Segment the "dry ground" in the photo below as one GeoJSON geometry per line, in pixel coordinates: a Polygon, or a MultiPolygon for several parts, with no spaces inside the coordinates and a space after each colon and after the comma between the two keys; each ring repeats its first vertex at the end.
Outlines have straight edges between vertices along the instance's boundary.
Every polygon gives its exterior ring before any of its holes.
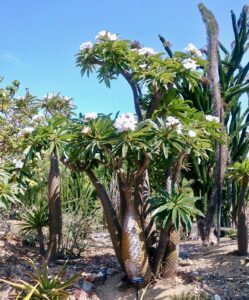
{"type": "MultiPolygon", "coordinates": [[[[249,261],[244,257],[239,257],[234,254],[236,247],[236,241],[226,238],[221,238],[221,246],[202,247],[200,241],[190,241],[182,242],[180,248],[180,255],[183,259],[180,262],[177,275],[174,279],[164,280],[159,280],[155,283],[150,285],[146,291],[143,299],[172,299],[172,295],[178,295],[184,292],[190,291],[198,295],[203,294],[209,294],[213,300],[215,294],[219,295],[222,300],[249,300],[249,261]]],[[[110,274],[105,282],[102,280],[95,283],[95,290],[94,299],[108,300],[135,299],[135,289],[129,286],[122,281],[123,274],[119,268],[107,233],[96,233],[91,236],[84,257],[70,262],[68,268],[68,273],[72,274],[77,271],[84,273],[98,273],[102,267],[108,267],[110,274]]],[[[1,228],[6,227],[6,221],[0,228],[0,278],[7,278],[13,280],[26,278],[25,273],[32,270],[23,259],[27,257],[38,259],[37,250],[29,247],[23,247],[22,242],[16,232],[17,223],[12,221],[9,233],[3,237],[3,230],[1,228]]],[[[8,296],[10,289],[5,285],[0,285],[0,300],[5,300],[12,299],[8,296]]],[[[83,278],[73,288],[78,289],[82,287],[83,278]]],[[[56,272],[57,268],[56,266],[49,271],[56,272]]],[[[140,295],[144,291],[140,290],[140,295]]]]}

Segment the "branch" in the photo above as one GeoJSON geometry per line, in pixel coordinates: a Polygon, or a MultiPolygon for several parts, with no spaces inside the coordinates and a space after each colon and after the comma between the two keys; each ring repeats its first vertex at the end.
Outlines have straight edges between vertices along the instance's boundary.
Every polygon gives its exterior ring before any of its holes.
{"type": "MultiPolygon", "coordinates": [[[[138,84],[133,80],[133,75],[128,72],[122,69],[121,74],[126,80],[130,86],[132,90],[134,102],[135,110],[139,121],[143,120],[142,119],[141,107],[140,106],[141,90],[138,84]]],[[[101,61],[95,58],[94,58],[92,62],[97,65],[102,66],[104,63],[101,61]]]]}

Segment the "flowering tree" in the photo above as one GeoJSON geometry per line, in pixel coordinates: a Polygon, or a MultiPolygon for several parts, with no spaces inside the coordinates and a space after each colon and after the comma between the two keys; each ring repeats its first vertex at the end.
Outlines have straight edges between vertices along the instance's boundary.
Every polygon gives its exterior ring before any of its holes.
{"type": "MultiPolygon", "coordinates": [[[[202,157],[207,157],[206,152],[211,149],[210,136],[218,137],[219,127],[217,121],[207,121],[204,115],[189,108],[188,112],[183,112],[181,120],[171,116],[164,118],[157,118],[154,122],[150,120],[138,121],[136,117],[130,113],[122,114],[113,120],[109,116],[87,113],[84,118],[71,124],[71,131],[76,135],[68,146],[63,161],[65,165],[77,171],[85,171],[95,188],[101,201],[116,255],[121,265],[130,278],[135,277],[143,277],[146,283],[151,275],[151,269],[157,273],[161,270],[155,267],[152,262],[155,258],[152,250],[156,248],[152,239],[153,234],[146,234],[147,226],[145,216],[148,212],[148,205],[146,210],[141,206],[139,194],[139,184],[144,175],[145,171],[149,171],[151,162],[163,158],[167,160],[170,156],[176,160],[184,152],[187,156],[191,151],[202,157]],[[119,194],[120,201],[118,210],[114,207],[105,187],[97,177],[95,170],[103,165],[111,174],[116,174],[118,180],[119,194]]],[[[175,177],[180,170],[174,169],[175,177]]],[[[162,252],[164,253],[166,245],[159,245],[164,248],[162,252]]],[[[153,224],[153,220],[151,220],[150,228],[153,224]]]]}

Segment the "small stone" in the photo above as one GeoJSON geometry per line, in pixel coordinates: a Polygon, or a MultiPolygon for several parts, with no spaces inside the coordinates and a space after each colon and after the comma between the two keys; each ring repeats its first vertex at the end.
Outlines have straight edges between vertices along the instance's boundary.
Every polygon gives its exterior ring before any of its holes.
{"type": "Polygon", "coordinates": [[[222,300],[222,298],[217,294],[214,295],[214,300],[222,300]]]}

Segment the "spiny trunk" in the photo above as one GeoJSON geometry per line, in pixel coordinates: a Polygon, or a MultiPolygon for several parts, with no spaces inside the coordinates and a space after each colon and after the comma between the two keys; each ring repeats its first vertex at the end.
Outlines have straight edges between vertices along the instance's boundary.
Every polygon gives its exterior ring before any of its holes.
{"type": "Polygon", "coordinates": [[[104,187],[99,181],[96,177],[92,170],[88,169],[85,170],[85,171],[96,190],[99,198],[101,202],[103,208],[106,221],[109,233],[111,238],[115,253],[120,264],[124,269],[124,267],[122,255],[121,238],[122,240],[122,231],[119,222],[118,218],[115,212],[110,199],[104,187]]]}
{"type": "Polygon", "coordinates": [[[148,171],[146,170],[136,183],[134,195],[134,203],[139,215],[141,227],[145,235],[146,245],[148,251],[153,246],[154,242],[153,236],[154,228],[154,223],[148,212],[149,210],[149,205],[148,200],[150,196],[150,187],[149,180],[148,171]]]}
{"type": "Polygon", "coordinates": [[[165,253],[162,264],[162,276],[165,278],[169,277],[173,277],[175,275],[177,267],[178,267],[178,262],[179,250],[180,236],[179,232],[174,230],[171,230],[169,234],[167,245],[166,250],[165,248],[165,253]]]}
{"type": "Polygon", "coordinates": [[[248,253],[248,231],[247,224],[246,211],[245,198],[249,181],[249,178],[245,178],[242,182],[241,184],[241,188],[239,197],[238,210],[238,224],[237,231],[238,247],[238,251],[239,255],[247,255],[248,253]]]}
{"type": "Polygon", "coordinates": [[[39,253],[43,258],[45,255],[45,251],[44,238],[42,230],[42,228],[38,228],[37,231],[37,238],[39,245],[39,253]]]}
{"type": "MultiPolygon", "coordinates": [[[[167,226],[169,227],[163,228],[161,229],[159,239],[158,245],[153,265],[153,269],[154,273],[156,276],[160,273],[161,269],[161,265],[165,252],[167,245],[169,233],[171,226],[167,226]]],[[[168,170],[166,172],[165,189],[168,194],[171,194],[172,190],[172,159],[169,164],[168,170]]]]}
{"type": "MultiPolygon", "coordinates": [[[[213,114],[218,117],[222,128],[224,124],[224,112],[223,101],[221,97],[219,82],[219,77],[218,66],[219,62],[218,53],[218,25],[216,20],[211,11],[207,10],[207,8],[201,3],[199,7],[204,22],[206,26],[208,39],[208,76],[210,83],[210,89],[212,96],[213,114]]],[[[215,167],[214,172],[215,176],[214,185],[211,194],[207,217],[206,220],[206,225],[204,239],[204,243],[209,243],[209,239],[212,225],[216,208],[217,207],[219,213],[221,202],[222,192],[222,188],[223,182],[227,159],[227,148],[225,144],[217,143],[215,154],[215,167]]],[[[219,231],[220,225],[218,219],[218,243],[219,241],[219,231]]],[[[225,132],[223,128],[224,135],[225,137],[225,132]]]]}
{"type": "Polygon", "coordinates": [[[56,261],[58,253],[60,248],[62,236],[62,214],[61,210],[60,189],[60,184],[59,163],[58,158],[55,150],[51,153],[50,162],[50,170],[48,184],[48,198],[49,220],[49,240],[47,253],[46,258],[48,262],[56,261]]]}
{"type": "Polygon", "coordinates": [[[151,277],[151,273],[150,268],[145,239],[144,233],[142,229],[140,221],[139,216],[135,207],[134,202],[133,196],[130,188],[122,188],[125,195],[126,201],[126,206],[123,224],[122,229],[122,252],[125,269],[127,274],[130,279],[137,277],[143,278],[145,280],[141,286],[146,285],[149,281],[151,277]]]}

